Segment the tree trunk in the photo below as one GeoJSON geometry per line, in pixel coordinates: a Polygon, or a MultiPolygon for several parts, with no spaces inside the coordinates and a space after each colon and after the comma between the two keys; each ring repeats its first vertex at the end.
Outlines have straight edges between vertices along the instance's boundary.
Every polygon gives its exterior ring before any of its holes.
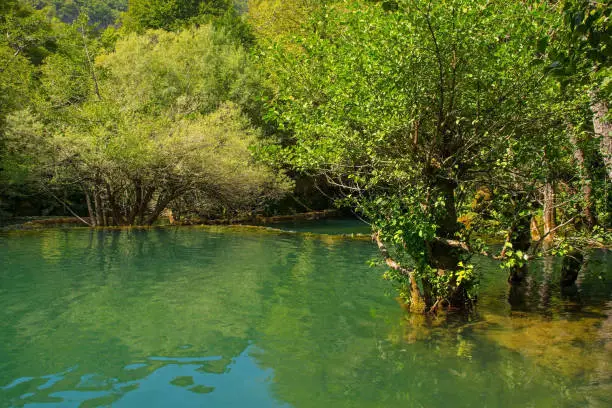
{"type": "Polygon", "coordinates": [[[550,246],[554,240],[555,235],[556,219],[555,196],[555,191],[554,186],[549,180],[544,186],[543,192],[544,198],[543,214],[544,234],[544,245],[550,246]]]}
{"type": "Polygon", "coordinates": [[[151,226],[155,222],[162,212],[170,202],[174,198],[170,195],[166,196],[162,195],[158,199],[154,209],[147,219],[146,224],[151,226]]]}
{"type": "Polygon", "coordinates": [[[392,269],[397,271],[402,275],[409,279],[410,287],[410,298],[409,307],[410,311],[417,313],[425,313],[428,309],[424,294],[421,291],[415,276],[415,271],[412,269],[404,268],[391,258],[391,256],[380,238],[380,232],[378,231],[373,234],[372,238],[377,244],[385,263],[392,269]]]}
{"type": "Polygon", "coordinates": [[[576,281],[584,260],[584,257],[582,253],[578,251],[573,251],[568,254],[564,257],[562,262],[561,277],[561,285],[566,287],[573,285],[576,281]]]}
{"type": "MultiPolygon", "coordinates": [[[[454,240],[459,229],[457,218],[455,195],[456,183],[450,180],[444,179],[438,179],[434,188],[436,189],[444,201],[444,213],[436,220],[438,226],[437,235],[442,238],[449,240],[454,240]]],[[[438,275],[453,273],[458,269],[458,265],[465,251],[459,247],[451,245],[443,240],[434,240],[427,243],[427,258],[429,266],[437,270],[438,275]]],[[[446,294],[444,301],[448,301],[448,306],[458,309],[464,309],[468,307],[469,301],[467,292],[463,284],[457,285],[453,278],[449,286],[453,288],[451,293],[446,294]]],[[[424,291],[424,300],[427,306],[430,310],[438,305],[442,299],[437,299],[433,294],[433,289],[431,283],[426,279],[422,279],[422,284],[424,291]]]]}
{"type": "Polygon", "coordinates": [[[84,193],[87,207],[88,211],[88,215],[90,220],[91,226],[96,227],[97,225],[97,220],[94,213],[92,206],[91,200],[88,188],[84,185],[82,188],[84,193]]]}
{"type": "Polygon", "coordinates": [[[94,205],[96,220],[96,225],[99,226],[105,226],[103,211],[102,201],[101,198],[100,193],[97,187],[94,185],[93,189],[94,201],[94,205]]]}
{"type": "Polygon", "coordinates": [[[580,171],[581,187],[584,200],[584,207],[583,211],[585,220],[589,228],[592,229],[597,223],[593,208],[592,191],[591,179],[585,161],[584,152],[579,144],[576,136],[572,129],[569,129],[570,135],[570,141],[574,148],[574,159],[580,171]]]}
{"type": "Polygon", "coordinates": [[[138,224],[142,226],[145,222],[145,218],[147,207],[152,200],[155,189],[154,187],[150,187],[145,189],[143,197],[139,209],[138,207],[137,216],[138,224]]]}
{"type": "Polygon", "coordinates": [[[543,279],[540,286],[539,291],[539,301],[538,308],[541,310],[548,310],[550,305],[551,295],[551,279],[553,275],[554,267],[554,257],[548,256],[543,259],[542,271],[543,269],[543,279]]]}
{"type": "MultiPolygon", "coordinates": [[[[459,263],[469,249],[466,245],[455,239],[460,226],[457,220],[455,194],[456,182],[443,178],[432,179],[431,189],[434,196],[429,203],[431,213],[436,216],[435,222],[437,226],[437,237],[425,242],[426,248],[425,261],[438,277],[416,276],[416,271],[403,268],[392,259],[381,241],[378,232],[374,237],[388,266],[409,278],[411,296],[410,303],[410,310],[417,313],[434,312],[443,306],[462,310],[469,309],[471,305],[465,281],[458,285],[455,272],[459,269],[459,263]],[[434,281],[448,274],[450,278],[443,288],[439,288],[434,281]],[[441,211],[433,206],[441,199],[444,203],[444,209],[441,211]]],[[[428,267],[427,274],[431,271],[428,267]]]]}
{"type": "Polygon", "coordinates": [[[114,225],[118,226],[121,225],[125,225],[125,221],[123,215],[122,217],[121,211],[109,184],[110,183],[105,183],[106,191],[108,196],[108,200],[113,221],[114,225]]]}
{"type": "Polygon", "coordinates": [[[142,189],[142,183],[137,179],[132,180],[134,188],[135,200],[133,205],[128,215],[127,222],[128,225],[133,225],[141,207],[143,198],[142,189]]]}
{"type": "Polygon", "coordinates": [[[411,276],[410,281],[410,297],[409,310],[414,313],[426,313],[429,309],[431,307],[425,299],[419,288],[415,278],[411,276]]]}
{"type": "Polygon", "coordinates": [[[530,222],[531,226],[531,237],[532,241],[538,241],[542,238],[541,237],[540,231],[537,223],[535,217],[532,217],[530,222]]]}
{"type": "Polygon", "coordinates": [[[168,208],[165,210],[167,210],[165,214],[168,218],[169,223],[172,225],[176,224],[175,223],[175,221],[172,210],[168,208]]]}
{"type": "MultiPolygon", "coordinates": [[[[518,194],[515,198],[514,221],[508,233],[507,241],[511,244],[514,251],[521,251],[526,254],[531,246],[531,221],[532,215],[529,213],[521,215],[526,209],[531,207],[526,194],[518,194]]],[[[523,281],[527,273],[527,264],[517,265],[510,270],[508,281],[511,283],[519,283],[523,281]]],[[[505,247],[502,253],[502,257],[505,256],[505,247]]]]}
{"type": "Polygon", "coordinates": [[[515,284],[509,285],[508,292],[508,296],[507,300],[511,310],[514,311],[524,311],[528,310],[527,303],[527,289],[526,285],[522,284],[515,284]]]}
{"type": "Polygon", "coordinates": [[[435,187],[439,192],[444,201],[445,212],[439,221],[438,235],[442,237],[451,239],[455,238],[455,234],[458,230],[459,226],[457,219],[457,214],[455,198],[455,193],[456,183],[453,181],[445,179],[439,179],[435,187]]]}
{"type": "Polygon", "coordinates": [[[606,116],[608,113],[608,107],[606,102],[601,100],[597,100],[593,94],[592,98],[591,109],[593,113],[593,124],[595,136],[599,139],[600,149],[604,161],[606,166],[607,174],[609,180],[612,181],[612,124],[606,120],[606,116]]]}

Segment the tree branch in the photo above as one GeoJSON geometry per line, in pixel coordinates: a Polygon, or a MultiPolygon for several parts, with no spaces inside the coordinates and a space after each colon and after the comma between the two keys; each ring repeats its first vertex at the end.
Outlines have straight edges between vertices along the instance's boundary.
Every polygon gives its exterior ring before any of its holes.
{"type": "Polygon", "coordinates": [[[394,260],[391,257],[386,247],[380,238],[380,232],[378,231],[372,235],[372,239],[377,243],[379,250],[384,259],[387,266],[392,269],[399,272],[403,275],[409,277],[411,280],[414,279],[414,269],[405,268],[400,265],[394,260]]]}
{"type": "Polygon", "coordinates": [[[477,252],[466,243],[461,241],[443,238],[441,237],[435,237],[434,239],[439,242],[443,243],[450,247],[463,249],[465,251],[471,253],[477,253],[484,256],[491,257],[489,253],[483,250],[477,252]]]}
{"type": "Polygon", "coordinates": [[[532,255],[541,245],[541,244],[547,236],[559,229],[567,225],[573,221],[578,217],[576,215],[568,220],[545,233],[541,237],[536,243],[536,244],[532,246],[532,255]]]}
{"type": "Polygon", "coordinates": [[[45,189],[48,194],[49,194],[56,200],[61,204],[65,206],[66,209],[74,216],[82,222],[87,225],[91,227],[92,227],[92,224],[88,222],[74,212],[70,206],[64,201],[57,197],[50,189],[46,188],[45,189]]]}

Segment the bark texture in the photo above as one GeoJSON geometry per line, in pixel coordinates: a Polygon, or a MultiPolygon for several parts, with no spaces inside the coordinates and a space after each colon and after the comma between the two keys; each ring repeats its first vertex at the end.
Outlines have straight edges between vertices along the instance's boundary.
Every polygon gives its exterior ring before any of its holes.
{"type": "Polygon", "coordinates": [[[544,239],[544,244],[549,245],[553,242],[556,234],[555,232],[556,224],[555,190],[554,183],[548,182],[544,185],[543,192],[543,196],[544,200],[543,211],[544,239]]]}
{"type": "Polygon", "coordinates": [[[593,113],[593,124],[595,136],[599,139],[600,151],[603,157],[607,172],[608,180],[612,181],[612,123],[606,120],[606,117],[608,113],[608,107],[607,102],[593,98],[594,99],[591,105],[591,109],[593,113]]]}
{"type": "Polygon", "coordinates": [[[581,181],[581,188],[584,200],[583,214],[586,223],[589,228],[593,228],[597,223],[597,221],[593,207],[592,190],[591,178],[585,161],[585,155],[583,149],[582,149],[574,132],[570,128],[570,141],[574,149],[573,158],[579,170],[581,181]]]}

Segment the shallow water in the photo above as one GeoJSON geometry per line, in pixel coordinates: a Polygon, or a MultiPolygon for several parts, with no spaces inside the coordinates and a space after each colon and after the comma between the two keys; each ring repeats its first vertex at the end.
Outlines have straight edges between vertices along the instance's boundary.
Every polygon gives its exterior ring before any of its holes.
{"type": "Polygon", "coordinates": [[[288,221],[269,224],[267,226],[278,229],[297,232],[306,232],[322,234],[371,234],[371,228],[367,223],[351,218],[330,218],[315,221],[305,220],[288,221]]]}
{"type": "Polygon", "coordinates": [[[395,300],[392,286],[381,279],[382,269],[369,268],[366,262],[376,256],[375,247],[366,241],[222,228],[170,228],[149,230],[95,231],[80,229],[0,234],[0,407],[450,407],[611,407],[612,401],[612,262],[607,252],[594,252],[576,287],[563,290],[558,284],[560,263],[549,258],[533,266],[528,283],[510,294],[503,274],[496,263],[482,260],[477,263],[484,276],[477,312],[473,316],[428,320],[406,314],[395,300]]]}

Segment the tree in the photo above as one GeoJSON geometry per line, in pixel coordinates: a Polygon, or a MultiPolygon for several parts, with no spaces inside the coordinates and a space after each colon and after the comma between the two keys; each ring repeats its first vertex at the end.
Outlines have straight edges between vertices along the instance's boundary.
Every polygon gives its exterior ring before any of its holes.
{"type": "Polygon", "coordinates": [[[38,9],[47,9],[53,15],[66,24],[71,24],[82,14],[87,15],[89,22],[94,26],[100,28],[105,28],[117,23],[120,13],[127,10],[127,0],[28,0],[32,5],[38,9]]]}
{"type": "Polygon", "coordinates": [[[390,276],[406,283],[405,295],[410,298],[415,310],[434,309],[442,303],[464,308],[469,302],[470,293],[478,278],[468,262],[472,248],[464,228],[458,221],[468,193],[480,184],[489,183],[499,188],[501,197],[512,197],[517,204],[528,199],[519,180],[512,175],[513,166],[499,166],[501,162],[524,161],[536,168],[524,151],[516,155],[515,147],[539,148],[532,138],[548,126],[555,130],[559,125],[538,105],[547,94],[542,92],[546,80],[534,63],[538,40],[549,18],[547,6],[539,2],[463,1],[438,2],[409,0],[390,5],[360,1],[324,6],[312,23],[318,30],[284,46],[293,52],[275,53],[269,59],[268,69],[277,86],[270,116],[280,127],[294,132],[282,158],[300,171],[322,175],[347,193],[345,199],[370,219],[385,260],[392,270],[390,276]],[[393,244],[393,252],[388,251],[384,242],[393,244]]]}
{"type": "Polygon", "coordinates": [[[552,252],[564,255],[561,282],[562,286],[573,285],[583,264],[588,247],[610,239],[604,229],[610,222],[610,206],[612,197],[608,187],[611,181],[612,131],[608,109],[611,93],[610,82],[612,75],[610,64],[610,47],[612,43],[609,23],[612,12],[609,2],[573,0],[567,0],[556,3],[560,23],[552,25],[540,39],[538,48],[541,59],[547,63],[544,72],[558,81],[557,100],[554,113],[565,122],[566,150],[573,153],[570,162],[574,167],[553,167],[544,194],[544,238],[549,240],[548,245],[557,246],[552,252]],[[566,220],[556,226],[556,212],[563,212],[566,220]],[[560,228],[568,225],[561,237],[557,237],[560,228]]]}
{"type": "MultiPolygon", "coordinates": [[[[117,43],[115,52],[98,57],[96,67],[99,77],[99,95],[92,91],[84,103],[69,106],[52,139],[52,151],[56,152],[53,168],[49,170],[54,182],[65,185],[77,185],[83,189],[90,213],[90,225],[128,225],[153,223],[164,209],[180,197],[198,197],[197,206],[206,205],[208,209],[238,212],[252,210],[266,200],[278,198],[288,186],[282,174],[255,162],[250,152],[250,146],[258,143],[258,131],[252,127],[242,112],[241,105],[248,109],[250,95],[256,79],[244,51],[210,26],[175,34],[161,31],[151,31],[144,35],[131,35],[117,43]]],[[[43,83],[51,82],[63,65],[50,60],[43,83]]]]}
{"type": "Polygon", "coordinates": [[[612,66],[611,62],[612,50],[612,27],[610,23],[612,16],[612,6],[609,2],[603,1],[567,0],[561,3],[564,15],[564,24],[559,32],[560,44],[551,48],[549,57],[552,61],[549,68],[556,75],[566,84],[583,85],[591,94],[591,107],[593,115],[593,128],[595,135],[600,141],[601,150],[607,169],[608,177],[612,182],[612,127],[609,116],[608,108],[612,95],[612,66]]]}
{"type": "MultiPolygon", "coordinates": [[[[50,54],[55,46],[55,40],[52,26],[47,20],[44,15],[20,1],[8,1],[0,4],[0,174],[0,216],[11,214],[18,200],[33,194],[32,181],[28,173],[29,165],[23,161],[31,157],[23,151],[24,144],[18,141],[18,145],[12,145],[13,140],[7,133],[7,124],[15,124],[14,119],[19,116],[18,112],[28,108],[36,98],[40,65],[43,59],[50,54]]],[[[30,123],[31,111],[26,116],[24,124],[30,123]]]]}
{"type": "Polygon", "coordinates": [[[125,29],[130,32],[142,33],[147,29],[157,29],[174,30],[186,27],[192,24],[214,24],[216,28],[223,28],[230,36],[244,45],[250,45],[253,41],[253,37],[248,26],[239,13],[239,9],[233,0],[147,0],[130,0],[128,10],[123,17],[122,21],[125,29]]]}

